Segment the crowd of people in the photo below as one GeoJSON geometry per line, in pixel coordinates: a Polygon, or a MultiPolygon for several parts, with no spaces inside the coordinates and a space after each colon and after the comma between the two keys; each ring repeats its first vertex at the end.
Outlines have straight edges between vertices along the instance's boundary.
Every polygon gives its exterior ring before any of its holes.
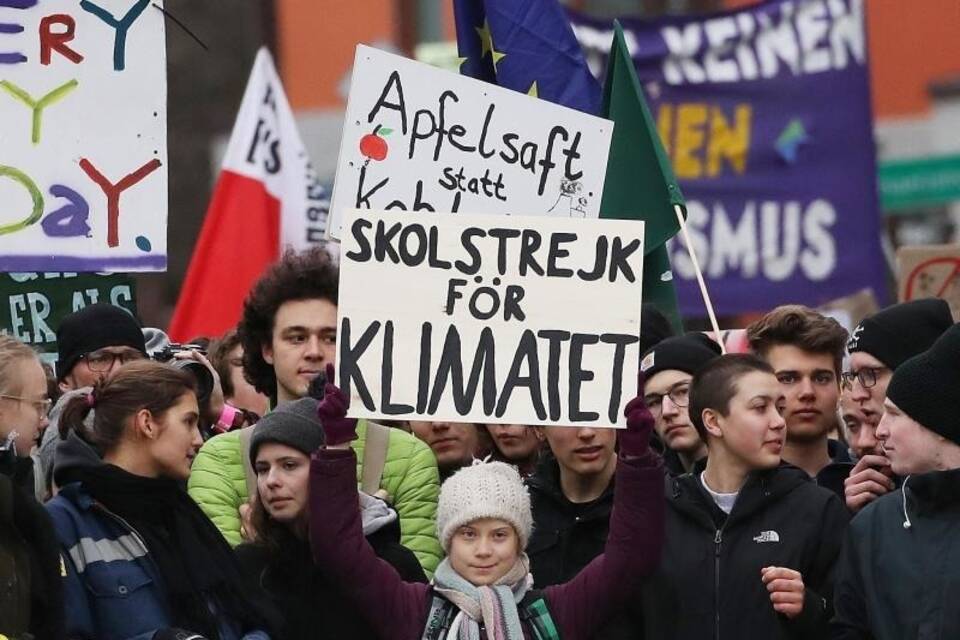
{"type": "Polygon", "coordinates": [[[656,309],[644,307],[638,394],[626,405],[626,429],[408,421],[384,423],[348,418],[348,400],[333,382],[337,339],[338,269],[325,250],[285,254],[252,288],[236,329],[216,338],[199,337],[164,363],[150,357],[170,342],[117,307],[96,303],[69,316],[57,329],[59,355],[54,372],[32,349],[9,336],[0,336],[0,636],[16,640],[243,640],[349,638],[482,640],[781,638],[891,639],[960,637],[960,562],[952,552],[960,521],[960,334],[945,301],[932,299],[896,304],[867,317],[850,333],[835,320],[799,304],[774,308],[745,330],[750,353],[722,354],[720,345],[701,332],[674,336],[656,309]]]}

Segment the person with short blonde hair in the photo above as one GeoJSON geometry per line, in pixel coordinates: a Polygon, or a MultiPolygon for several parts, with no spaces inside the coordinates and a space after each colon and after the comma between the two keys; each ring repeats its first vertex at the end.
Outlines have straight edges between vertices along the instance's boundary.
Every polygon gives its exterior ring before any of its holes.
{"type": "Polygon", "coordinates": [[[35,461],[32,455],[47,424],[50,406],[46,376],[37,354],[32,348],[9,335],[0,335],[0,472],[10,476],[15,484],[28,493],[42,499],[45,495],[42,472],[35,468],[35,461]]]}

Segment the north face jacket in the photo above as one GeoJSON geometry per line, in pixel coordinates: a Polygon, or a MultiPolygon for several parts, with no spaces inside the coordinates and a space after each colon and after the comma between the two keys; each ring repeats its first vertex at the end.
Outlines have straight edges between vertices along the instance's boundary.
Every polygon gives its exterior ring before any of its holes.
{"type": "MultiPolygon", "coordinates": [[[[442,557],[442,551],[436,536],[436,507],[439,495],[439,479],[435,456],[427,445],[413,436],[398,429],[391,429],[388,450],[380,486],[389,494],[389,501],[399,514],[401,530],[401,543],[415,554],[429,577],[442,557]]],[[[241,452],[240,431],[233,431],[216,436],[205,443],[194,461],[188,485],[188,491],[233,547],[241,543],[239,507],[249,499],[241,452]]],[[[358,438],[351,444],[358,457],[357,472],[358,482],[362,472],[362,463],[366,432],[366,421],[360,420],[357,429],[358,438]]]]}
{"type": "Polygon", "coordinates": [[[750,475],[728,517],[720,511],[702,486],[699,475],[690,474],[666,480],[667,501],[666,544],[659,572],[645,584],[643,611],[647,639],[714,640],[825,638],[831,609],[832,571],[840,551],[849,515],[835,494],[814,484],[802,470],[787,465],[750,475]],[[805,586],[804,612],[792,620],[774,611],[766,588],[761,579],[761,568],[769,566],[787,567],[801,572],[805,586]]]}
{"type": "Polygon", "coordinates": [[[834,598],[835,616],[831,624],[831,638],[838,640],[943,640],[960,638],[960,548],[957,543],[960,538],[960,469],[909,476],[901,489],[883,496],[866,506],[851,522],[837,572],[834,598]]]}

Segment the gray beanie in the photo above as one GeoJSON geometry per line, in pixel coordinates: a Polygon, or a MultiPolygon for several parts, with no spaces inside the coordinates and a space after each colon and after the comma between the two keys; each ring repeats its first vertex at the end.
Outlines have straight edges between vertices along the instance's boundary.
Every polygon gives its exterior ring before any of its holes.
{"type": "Polygon", "coordinates": [[[250,463],[254,466],[259,447],[263,444],[271,442],[283,444],[298,450],[309,456],[326,442],[322,426],[317,414],[318,402],[315,398],[306,397],[295,401],[284,403],[265,415],[254,427],[250,443],[250,463]]]}

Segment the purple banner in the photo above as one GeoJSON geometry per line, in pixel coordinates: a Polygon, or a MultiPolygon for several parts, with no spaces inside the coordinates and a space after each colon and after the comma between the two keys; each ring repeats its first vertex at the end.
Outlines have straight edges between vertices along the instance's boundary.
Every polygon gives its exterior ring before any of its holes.
{"type": "MultiPolygon", "coordinates": [[[[880,218],[862,0],[772,0],[748,9],[729,13],[654,21],[621,20],[628,44],[658,128],[687,201],[689,232],[718,314],[727,315],[766,310],[783,303],[815,305],[870,287],[881,302],[886,299],[886,269],[880,245],[880,218]]],[[[689,257],[679,235],[670,243],[670,254],[683,314],[691,316],[706,316],[689,257]]],[[[571,13],[574,28],[595,73],[602,73],[612,36],[612,24],[571,13]]]]}

